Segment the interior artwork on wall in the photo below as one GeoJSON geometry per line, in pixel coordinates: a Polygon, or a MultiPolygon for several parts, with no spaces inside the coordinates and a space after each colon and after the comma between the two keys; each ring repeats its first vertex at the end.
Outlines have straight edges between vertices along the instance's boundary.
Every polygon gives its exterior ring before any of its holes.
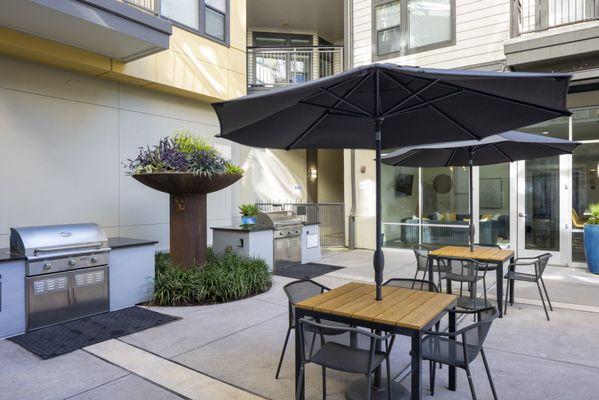
{"type": "Polygon", "coordinates": [[[439,174],[434,178],[432,182],[432,186],[435,192],[439,194],[445,194],[449,192],[453,187],[453,182],[450,176],[446,174],[439,174]]]}
{"type": "Polygon", "coordinates": [[[481,178],[480,181],[479,192],[480,190],[479,204],[480,208],[491,209],[502,209],[502,178],[481,178]]]}

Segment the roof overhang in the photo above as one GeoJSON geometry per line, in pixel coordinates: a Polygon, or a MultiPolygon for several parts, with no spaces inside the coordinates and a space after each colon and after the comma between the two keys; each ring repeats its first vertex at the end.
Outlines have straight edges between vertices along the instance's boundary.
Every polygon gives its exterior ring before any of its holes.
{"type": "Polygon", "coordinates": [[[111,0],[7,0],[0,5],[0,25],[5,27],[93,52],[126,62],[134,60],[169,48],[169,38],[172,33],[172,24],[152,14],[122,2],[111,0]]]}

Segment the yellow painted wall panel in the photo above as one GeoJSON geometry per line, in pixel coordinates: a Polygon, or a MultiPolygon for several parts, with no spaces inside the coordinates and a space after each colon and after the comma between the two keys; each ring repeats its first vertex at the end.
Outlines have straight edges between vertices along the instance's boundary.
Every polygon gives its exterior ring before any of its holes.
{"type": "Polygon", "coordinates": [[[151,82],[155,82],[157,78],[157,55],[155,54],[137,60],[126,63],[116,60],[112,60],[112,72],[140,79],[141,80],[151,82]]]}
{"type": "Polygon", "coordinates": [[[247,72],[246,66],[247,60],[246,53],[239,50],[231,47],[229,50],[229,69],[232,71],[244,74],[244,76],[247,72]]]}
{"type": "Polygon", "coordinates": [[[230,46],[245,52],[246,50],[247,31],[246,14],[246,0],[232,0],[231,3],[230,26],[230,46]]]}
{"type": "Polygon", "coordinates": [[[233,71],[229,71],[229,94],[228,98],[230,99],[246,95],[247,90],[246,73],[238,73],[233,71]]]}
{"type": "Polygon", "coordinates": [[[188,31],[173,26],[173,34],[170,39],[170,50],[177,52],[189,57],[194,57],[206,62],[226,68],[228,68],[228,51],[227,47],[188,31]]]}

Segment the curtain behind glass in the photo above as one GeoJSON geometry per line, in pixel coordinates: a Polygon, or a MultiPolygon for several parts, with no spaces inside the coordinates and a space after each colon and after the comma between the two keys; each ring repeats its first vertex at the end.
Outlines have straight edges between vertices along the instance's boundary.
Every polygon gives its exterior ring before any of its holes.
{"type": "Polygon", "coordinates": [[[408,4],[409,47],[413,48],[451,40],[451,0],[410,0],[408,4]]]}
{"type": "Polygon", "coordinates": [[[190,27],[197,29],[199,29],[199,4],[198,0],[161,0],[161,15],[171,20],[173,20],[190,27]]]}

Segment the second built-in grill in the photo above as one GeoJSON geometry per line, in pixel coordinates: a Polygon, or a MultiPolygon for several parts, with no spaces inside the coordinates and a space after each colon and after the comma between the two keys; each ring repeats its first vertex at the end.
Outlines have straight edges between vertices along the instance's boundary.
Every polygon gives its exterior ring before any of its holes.
{"type": "Polygon", "coordinates": [[[302,223],[298,216],[294,212],[286,210],[262,212],[257,215],[257,224],[263,226],[273,228],[274,267],[274,272],[287,266],[301,263],[301,245],[302,223]]]}
{"type": "Polygon", "coordinates": [[[10,244],[12,252],[26,257],[27,325],[28,330],[34,329],[102,312],[108,311],[109,303],[108,271],[110,250],[106,235],[96,223],[11,228],[10,244]]]}

